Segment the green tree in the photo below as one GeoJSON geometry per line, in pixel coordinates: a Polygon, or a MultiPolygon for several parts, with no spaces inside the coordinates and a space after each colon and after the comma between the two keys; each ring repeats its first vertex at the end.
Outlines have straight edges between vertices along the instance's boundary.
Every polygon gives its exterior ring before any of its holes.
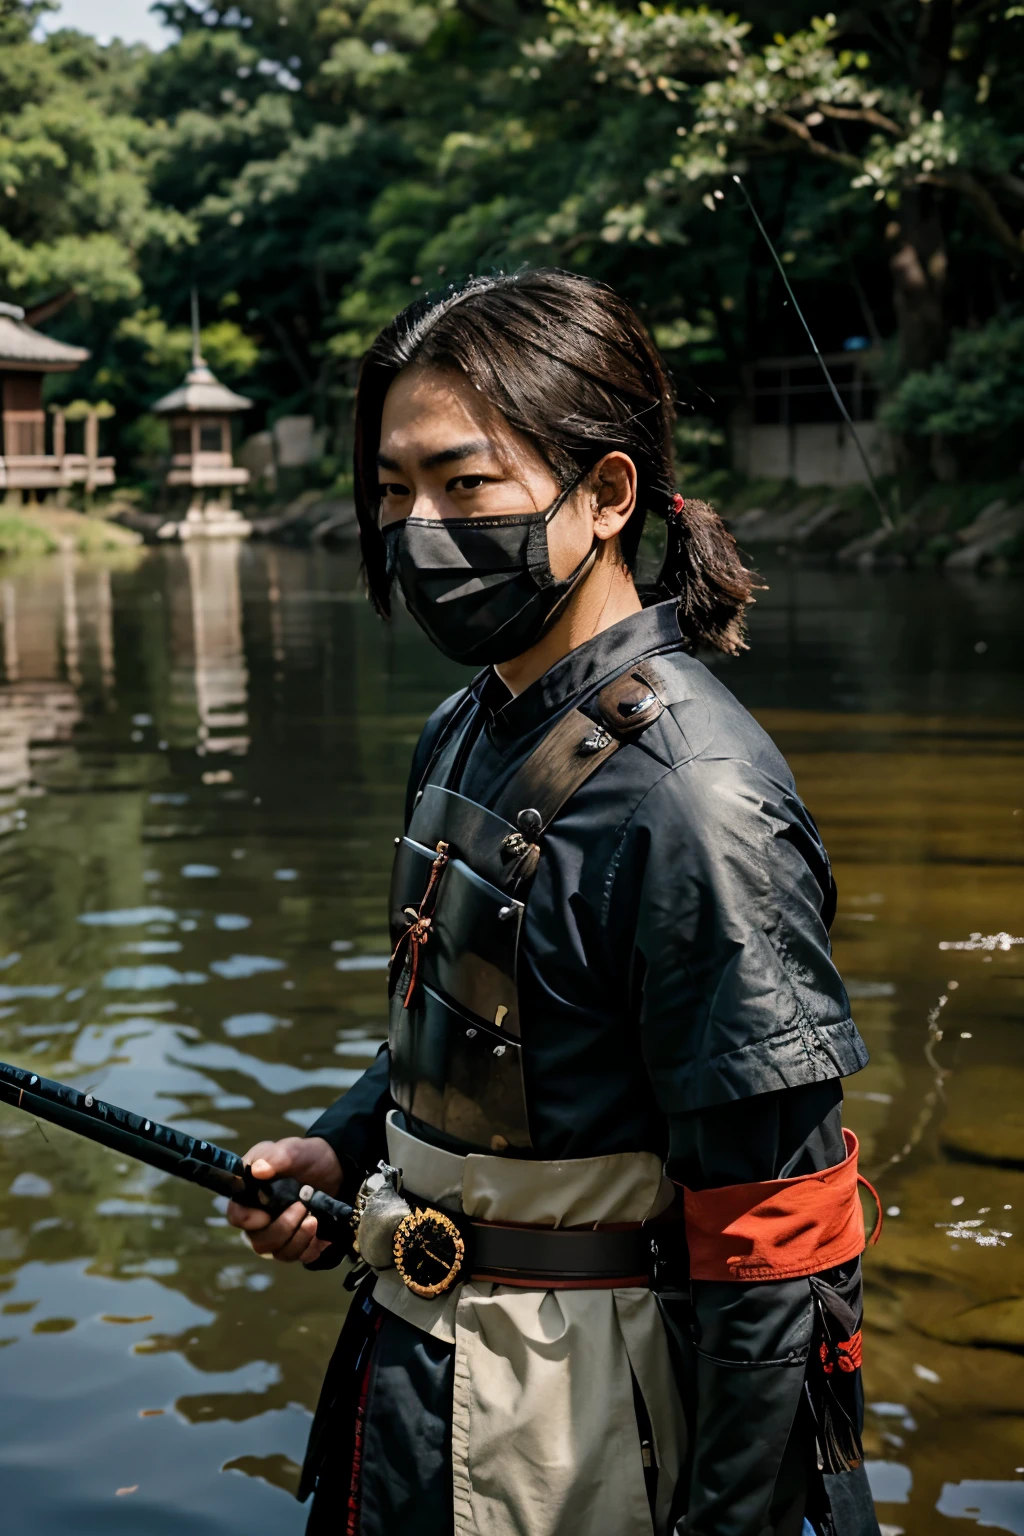
{"type": "MultiPolygon", "coordinates": [[[[895,378],[926,372],[945,358],[951,335],[1017,309],[1023,255],[1024,183],[1018,171],[1024,146],[1018,103],[1024,83],[1024,6],[953,0],[890,0],[770,33],[762,10],[748,5],[741,14],[642,3],[635,8],[589,0],[553,0],[543,22],[528,12],[505,13],[500,29],[477,30],[473,80],[440,104],[414,69],[409,85],[433,104],[434,135],[409,134],[419,160],[415,177],[382,192],[369,221],[375,239],[341,308],[336,348],[351,356],[409,285],[485,264],[545,259],[605,276],[643,303],[664,346],[718,396],[718,416],[742,364],[761,354],[807,348],[732,178],[741,175],[761,208],[824,344],[832,349],[857,330],[877,341],[896,332],[895,378]]],[[[438,63],[439,77],[450,79],[459,63],[449,55],[438,63]]],[[[791,27],[793,7],[775,7],[781,26],[791,27]]]]}
{"type": "Polygon", "coordinates": [[[634,12],[580,0],[553,0],[553,29],[533,51],[545,68],[560,69],[567,57],[587,56],[596,86],[673,105],[679,144],[664,164],[644,176],[642,193],[608,207],[607,238],[681,236],[702,204],[712,212],[737,172],[758,184],[780,164],[804,163],[789,175],[789,201],[802,223],[782,219],[788,260],[802,264],[796,236],[802,227],[812,269],[818,253],[806,230],[806,189],[817,188],[826,212],[869,228],[878,251],[886,247],[903,370],[926,368],[944,355],[950,326],[951,260],[984,254],[991,267],[1015,278],[1024,264],[1024,182],[1015,172],[1024,149],[1018,102],[1024,79],[1024,7],[1002,4],[958,4],[956,0],[917,0],[865,5],[839,22],[831,14],[787,35],[761,40],[751,23],[705,10],[683,11],[643,4],[634,12]]]}
{"type": "Polygon", "coordinates": [[[955,452],[961,471],[969,475],[972,463],[984,465],[990,477],[1013,473],[1020,463],[1020,425],[1024,417],[1024,317],[993,320],[978,329],[954,333],[946,357],[927,370],[912,371],[899,384],[883,407],[883,419],[892,430],[924,442],[941,437],[955,452]]]}
{"type": "Polygon", "coordinates": [[[63,30],[39,42],[32,37],[32,27],[46,6],[32,4],[0,12],[0,285],[8,296],[31,304],[41,296],[74,295],[87,304],[104,305],[137,298],[142,291],[137,267],[139,252],[152,241],[173,248],[188,241],[188,227],[172,210],[154,204],[148,186],[149,131],[132,111],[135,82],[146,52],[113,44],[108,49],[79,34],[63,30]]]}
{"type": "Polygon", "coordinates": [[[106,436],[123,459],[124,437],[148,392],[145,383],[126,393],[116,386],[123,369],[116,340],[120,321],[145,301],[142,260],[159,249],[163,260],[179,260],[193,237],[187,218],[154,200],[151,189],[152,131],[135,111],[138,83],[147,63],[148,51],[115,43],[103,48],[93,39],[65,29],[41,40],[32,35],[45,4],[6,6],[0,14],[0,297],[23,304],[32,320],[92,350],[91,362],[73,375],[56,375],[48,381],[50,398],[67,400],[83,394],[95,402],[110,396],[118,412],[106,436]]]}
{"type": "Polygon", "coordinates": [[[151,174],[153,196],[188,220],[196,238],[187,263],[161,256],[146,272],[147,286],[162,312],[183,314],[190,284],[197,283],[205,312],[224,310],[258,343],[260,365],[251,390],[275,410],[311,410],[324,422],[336,411],[332,395],[338,360],[326,344],[339,302],[355,277],[371,237],[366,219],[382,188],[409,165],[408,152],[392,128],[399,94],[390,65],[429,30],[421,20],[408,39],[398,6],[361,7],[262,4],[194,8],[179,2],[159,7],[182,34],[181,41],[150,61],[140,98],[151,118],[156,143],[151,174]]]}
{"type": "Polygon", "coordinates": [[[1017,103],[1024,87],[1024,7],[1001,0],[867,0],[838,17],[812,19],[792,0],[725,11],[599,0],[213,0],[166,0],[159,8],[180,39],[158,55],[69,33],[33,37],[40,4],[9,3],[0,21],[0,288],[94,351],[86,392],[117,405],[114,427],[130,451],[134,419],[184,366],[189,293],[197,285],[210,361],[267,413],[305,409],[336,429],[346,420],[357,358],[380,323],[416,293],[488,266],[546,262],[582,269],[617,285],[643,307],[696,414],[682,435],[703,460],[717,451],[743,364],[761,355],[805,350],[795,317],[732,178],[741,175],[780,249],[823,347],[836,348],[849,336],[894,337],[889,420],[912,442],[926,442],[924,400],[970,364],[981,380],[1002,378],[999,346],[970,346],[962,337],[1019,315],[1024,138],[1017,103]]]}

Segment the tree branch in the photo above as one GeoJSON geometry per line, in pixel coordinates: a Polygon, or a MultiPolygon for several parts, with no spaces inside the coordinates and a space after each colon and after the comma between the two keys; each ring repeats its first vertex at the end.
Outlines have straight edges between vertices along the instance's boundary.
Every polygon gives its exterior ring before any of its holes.
{"type": "Polygon", "coordinates": [[[887,39],[876,24],[875,17],[864,11],[859,20],[866,26],[880,47],[896,64],[901,71],[905,71],[908,48],[908,41],[900,31],[897,22],[886,14],[885,19],[892,35],[887,39]]]}
{"type": "Polygon", "coordinates": [[[993,177],[994,184],[1011,199],[1020,203],[1024,203],[1024,180],[1009,173],[1001,173],[993,177]]]}
{"type": "Polygon", "coordinates": [[[896,122],[871,108],[844,108],[818,102],[815,106],[815,110],[828,117],[843,120],[867,122],[881,128],[899,138],[905,137],[904,131],[896,122]]]}
{"type": "Polygon", "coordinates": [[[558,248],[563,255],[570,255],[581,246],[590,241],[598,241],[602,238],[599,230],[586,230],[576,232],[559,243],[558,248]]]}
{"type": "Polygon", "coordinates": [[[35,326],[42,324],[59,312],[69,303],[77,297],[77,292],[74,287],[70,287],[48,300],[27,310],[25,316],[25,322],[30,325],[35,326]]]}
{"type": "Polygon", "coordinates": [[[861,161],[853,155],[841,153],[815,139],[810,129],[803,123],[781,110],[767,114],[769,121],[782,128],[801,142],[807,150],[819,157],[853,170],[861,170],[861,161]]]}
{"type": "Polygon", "coordinates": [[[303,386],[308,390],[312,388],[313,380],[290,336],[287,330],[272,314],[264,312],[266,320],[276,336],[283,352],[303,386]]]}
{"type": "Polygon", "coordinates": [[[1021,238],[1006,221],[994,199],[985,187],[967,171],[948,169],[940,173],[925,174],[918,177],[917,182],[935,186],[958,193],[972,203],[983,224],[1008,254],[1016,266],[1024,266],[1024,246],[1021,238]]]}
{"type": "Polygon", "coordinates": [[[958,27],[969,23],[979,16],[993,11],[992,0],[979,0],[979,3],[963,11],[958,11],[955,22],[958,27]]]}
{"type": "Polygon", "coordinates": [[[953,36],[955,0],[929,0],[919,5],[914,40],[915,46],[911,54],[911,71],[912,85],[919,95],[922,107],[929,113],[939,108],[950,67],[950,52],[953,36]]]}
{"type": "Polygon", "coordinates": [[[521,27],[524,17],[533,8],[529,6],[522,10],[514,3],[502,3],[502,0],[493,0],[493,4],[485,0],[458,0],[458,8],[477,21],[498,31],[510,34],[516,33],[521,27]]]}

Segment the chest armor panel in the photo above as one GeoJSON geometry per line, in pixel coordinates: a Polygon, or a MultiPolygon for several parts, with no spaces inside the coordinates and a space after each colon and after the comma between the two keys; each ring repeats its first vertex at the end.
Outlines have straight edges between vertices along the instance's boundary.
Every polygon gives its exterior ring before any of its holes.
{"type": "Polygon", "coordinates": [[[516,959],[524,905],[499,884],[510,868],[501,846],[517,830],[502,818],[457,793],[428,784],[396,852],[390,896],[391,935],[397,950],[390,979],[389,1034],[393,1098],[408,1115],[458,1140],[486,1150],[527,1149],[531,1146],[522,1071],[516,959]],[[447,853],[421,939],[407,937],[414,914],[420,911],[441,844],[447,853]]]}
{"type": "MultiPolygon", "coordinates": [[[[517,965],[527,894],[541,851],[542,832],[573,793],[622,743],[645,729],[665,708],[658,677],[641,661],[608,683],[597,696],[597,719],[572,708],[561,715],[503,790],[493,811],[434,781],[419,793],[407,833],[397,844],[390,896],[390,925],[394,953],[389,980],[389,1038],[392,1096],[412,1118],[470,1147],[494,1152],[531,1150],[532,1144],[523,1071],[517,965]]],[[[447,779],[452,753],[435,764],[439,780],[447,779]]]]}

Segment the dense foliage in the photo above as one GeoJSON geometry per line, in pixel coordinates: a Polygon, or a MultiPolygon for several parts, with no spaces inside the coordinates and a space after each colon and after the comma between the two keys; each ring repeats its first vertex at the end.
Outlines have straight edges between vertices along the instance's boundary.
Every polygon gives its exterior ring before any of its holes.
{"type": "Polygon", "coordinates": [[[198,286],[210,363],[270,414],[306,410],[343,438],[356,358],[380,322],[418,291],[488,266],[544,262],[579,268],[610,280],[643,305],[693,413],[683,435],[698,453],[719,442],[746,361],[807,348],[733,177],[740,174],[777,244],[824,351],[856,335],[887,343],[888,420],[911,442],[939,435],[990,442],[1019,421],[1024,129],[1018,105],[1024,86],[1024,6],[1000,0],[873,0],[818,19],[796,4],[743,5],[735,12],[586,0],[160,0],[181,40],[159,54],[66,32],[37,36],[42,0],[0,0],[0,296],[36,309],[50,330],[93,347],[91,374],[57,386],[114,402],[121,454],[144,451],[152,427],[141,408],[179,375],[186,355],[189,289],[198,286]]]}
{"type": "Polygon", "coordinates": [[[894,431],[922,439],[941,438],[956,448],[961,473],[970,474],[970,455],[982,448],[987,474],[1012,473],[1020,460],[1020,428],[1024,418],[1024,316],[1009,320],[995,319],[978,328],[953,333],[946,358],[926,372],[910,372],[897,386],[881,410],[885,423],[894,431]]]}

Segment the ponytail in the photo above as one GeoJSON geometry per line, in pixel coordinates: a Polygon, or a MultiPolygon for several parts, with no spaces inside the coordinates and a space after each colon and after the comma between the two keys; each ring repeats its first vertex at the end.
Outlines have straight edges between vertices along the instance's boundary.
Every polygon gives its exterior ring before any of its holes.
{"type": "Polygon", "coordinates": [[[753,593],[758,588],[754,573],[744,566],[734,537],[708,503],[675,494],[666,513],[667,537],[664,559],[654,592],[656,599],[677,598],[680,629],[688,652],[711,648],[734,656],[746,648],[746,608],[755,601],[753,593]]]}

